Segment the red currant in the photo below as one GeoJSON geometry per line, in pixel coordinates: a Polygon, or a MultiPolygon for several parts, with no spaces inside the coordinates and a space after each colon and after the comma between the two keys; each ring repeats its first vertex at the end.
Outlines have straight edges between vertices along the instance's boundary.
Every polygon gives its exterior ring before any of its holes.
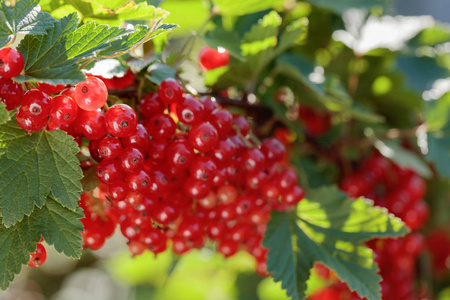
{"type": "Polygon", "coordinates": [[[172,78],[168,78],[161,82],[161,83],[158,89],[158,93],[160,98],[163,102],[167,104],[174,103],[178,103],[182,101],[183,99],[183,88],[182,84],[178,81],[172,78]]]}
{"type": "Polygon", "coordinates": [[[8,78],[0,78],[0,101],[6,105],[6,110],[10,111],[18,107],[21,103],[23,95],[23,90],[22,86],[18,83],[8,78]]]}
{"type": "Polygon", "coordinates": [[[53,98],[51,103],[52,109],[50,115],[51,119],[57,124],[64,125],[72,123],[76,118],[78,111],[78,107],[76,103],[72,98],[62,95],[53,98]]]}
{"type": "Polygon", "coordinates": [[[87,77],[85,82],[78,83],[75,87],[74,98],[80,108],[87,111],[95,111],[100,108],[106,103],[108,95],[107,89],[104,83],[99,79],[95,77],[87,77]]]}
{"type": "Polygon", "coordinates": [[[24,67],[24,58],[20,52],[11,48],[8,47],[0,49],[0,76],[4,78],[10,78],[18,76],[22,71],[24,67]]]}
{"type": "Polygon", "coordinates": [[[129,106],[125,104],[115,104],[106,112],[105,116],[106,126],[109,133],[117,137],[125,137],[135,133],[137,124],[137,116],[135,111],[129,106]]]}
{"type": "Polygon", "coordinates": [[[45,248],[41,243],[37,243],[37,247],[35,252],[34,253],[30,253],[30,259],[28,265],[28,266],[33,267],[38,267],[42,265],[46,260],[47,256],[47,253],[45,248]]]}

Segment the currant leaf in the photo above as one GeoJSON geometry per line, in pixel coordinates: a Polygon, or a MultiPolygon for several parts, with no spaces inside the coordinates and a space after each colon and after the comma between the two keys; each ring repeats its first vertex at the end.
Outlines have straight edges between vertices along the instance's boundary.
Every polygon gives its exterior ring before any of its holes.
{"type": "Polygon", "coordinates": [[[20,271],[22,266],[28,263],[29,259],[29,254],[35,251],[37,242],[43,237],[48,244],[53,245],[58,252],[61,252],[68,256],[76,258],[80,257],[82,248],[81,243],[82,238],[80,232],[83,228],[81,221],[79,220],[83,215],[80,208],[75,212],[68,209],[62,206],[55,200],[49,197],[43,207],[34,211],[30,216],[26,216],[23,220],[8,228],[0,224],[0,288],[4,290],[20,271]]]}
{"type": "Polygon", "coordinates": [[[26,34],[41,35],[46,33],[46,30],[52,27],[55,20],[51,15],[45,12],[42,12],[37,0],[21,0],[16,2],[15,6],[11,7],[6,5],[4,1],[0,1],[0,48],[11,42],[17,34],[26,34]]]}
{"type": "Polygon", "coordinates": [[[375,237],[397,237],[405,234],[409,231],[400,220],[387,213],[384,209],[375,206],[369,201],[363,198],[359,198],[355,200],[350,199],[336,188],[337,187],[324,187],[314,190],[299,204],[297,216],[288,213],[274,212],[270,221],[263,244],[269,248],[267,267],[276,281],[281,281],[284,288],[292,299],[304,299],[306,287],[305,281],[310,275],[310,270],[315,262],[321,262],[334,271],[342,280],[346,281],[351,289],[357,291],[361,297],[366,297],[370,299],[381,299],[380,286],[381,277],[377,274],[378,268],[374,262],[374,252],[362,243],[375,237]]]}
{"type": "Polygon", "coordinates": [[[83,231],[83,225],[80,220],[84,215],[81,208],[79,207],[74,211],[70,210],[63,206],[51,195],[47,198],[46,203],[42,209],[38,209],[29,216],[34,221],[33,225],[43,237],[47,244],[53,245],[58,252],[63,253],[67,256],[75,258],[80,258],[82,247],[81,242],[82,240],[81,231],[83,231]]]}
{"type": "Polygon", "coordinates": [[[77,28],[79,20],[76,14],[72,13],[56,22],[53,28],[47,30],[47,34],[42,36],[28,35],[20,42],[18,49],[22,54],[25,61],[24,74],[15,78],[16,82],[31,81],[47,82],[53,84],[66,84],[79,82],[84,80],[84,74],[80,71],[77,63],[95,57],[114,56],[121,55],[140,44],[173,27],[165,27],[153,29],[143,25],[137,25],[133,30],[120,27],[110,27],[106,25],[97,25],[91,22],[77,28]]]}
{"type": "Polygon", "coordinates": [[[74,210],[78,207],[79,194],[83,191],[79,181],[82,177],[82,173],[75,155],[80,150],[73,138],[62,131],[37,131],[30,136],[27,132],[19,128],[14,120],[0,126],[0,143],[7,144],[5,152],[0,158],[0,206],[4,225],[8,227],[21,220],[26,215],[30,215],[36,207],[40,208],[45,204],[46,198],[51,192],[56,200],[69,209],[74,210]]]}
{"type": "Polygon", "coordinates": [[[0,102],[0,124],[4,124],[5,123],[10,119],[10,115],[6,108],[5,104],[4,104],[0,102]]]}

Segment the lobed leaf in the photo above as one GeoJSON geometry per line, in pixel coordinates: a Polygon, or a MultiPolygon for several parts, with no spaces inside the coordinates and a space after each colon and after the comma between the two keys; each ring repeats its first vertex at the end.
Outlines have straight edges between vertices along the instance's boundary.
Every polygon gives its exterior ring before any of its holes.
{"type": "Polygon", "coordinates": [[[42,36],[28,35],[19,44],[18,50],[23,54],[25,62],[24,75],[19,76],[14,79],[20,82],[27,81],[44,81],[53,84],[67,84],[79,82],[84,80],[84,76],[80,71],[77,63],[90,58],[109,57],[121,55],[129,51],[138,45],[176,26],[172,24],[163,24],[154,29],[144,25],[138,25],[133,29],[118,27],[110,27],[106,25],[97,25],[92,22],[77,28],[78,20],[77,14],[73,13],[57,21],[52,28],[47,30],[47,34],[42,36]]]}
{"type": "Polygon", "coordinates": [[[79,181],[82,177],[82,173],[75,155],[79,149],[73,138],[62,131],[38,131],[29,136],[27,132],[19,128],[14,120],[0,126],[0,141],[8,145],[5,152],[0,158],[0,207],[3,218],[3,224],[8,227],[23,219],[25,215],[29,216],[36,207],[41,208],[45,203],[47,196],[51,193],[57,201],[66,207],[74,211],[78,206],[79,195],[83,191],[79,181]]]}
{"type": "Polygon", "coordinates": [[[315,189],[298,205],[298,216],[291,214],[279,212],[273,212],[262,244],[269,249],[267,266],[276,281],[281,281],[282,286],[293,300],[304,299],[306,288],[306,282],[310,275],[310,270],[315,262],[320,262],[336,272],[339,277],[346,282],[351,289],[357,291],[360,296],[370,299],[381,299],[380,286],[381,277],[377,273],[379,268],[375,265],[373,251],[362,243],[375,237],[396,237],[406,234],[407,230],[404,224],[384,209],[373,206],[373,203],[363,198],[352,200],[333,186],[315,189]]]}
{"type": "Polygon", "coordinates": [[[83,226],[80,220],[83,216],[80,210],[72,211],[62,206],[55,200],[49,197],[43,207],[34,211],[29,217],[25,217],[22,221],[8,228],[0,225],[0,289],[6,289],[13,280],[15,275],[19,273],[22,266],[29,262],[29,254],[36,250],[36,243],[43,237],[48,245],[53,245],[58,252],[63,252],[65,255],[76,258],[80,258],[82,247],[81,242],[82,238],[81,233],[83,226]]]}

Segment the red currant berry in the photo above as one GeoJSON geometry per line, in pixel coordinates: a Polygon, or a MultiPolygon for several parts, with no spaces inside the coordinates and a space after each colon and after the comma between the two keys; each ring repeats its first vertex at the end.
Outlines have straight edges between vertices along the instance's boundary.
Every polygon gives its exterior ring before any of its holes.
{"type": "Polygon", "coordinates": [[[114,159],[119,156],[122,152],[122,146],[119,140],[113,137],[104,137],[103,139],[99,140],[98,149],[98,151],[102,157],[102,158],[107,159],[114,159]]]}
{"type": "Polygon", "coordinates": [[[203,48],[202,49],[199,54],[199,61],[201,66],[206,70],[210,70],[228,65],[230,57],[228,52],[225,48],[221,47],[218,47],[218,49],[214,49],[207,46],[203,48]]]}
{"type": "Polygon", "coordinates": [[[109,133],[117,137],[125,137],[135,133],[137,124],[137,116],[135,111],[129,106],[125,104],[115,104],[106,112],[105,116],[106,126],[109,133]]]}
{"type": "Polygon", "coordinates": [[[243,137],[247,136],[247,135],[250,131],[250,124],[246,117],[242,115],[238,114],[237,115],[233,115],[233,123],[238,129],[240,133],[243,137]]]}
{"type": "Polygon", "coordinates": [[[122,181],[118,181],[113,183],[108,186],[108,194],[111,200],[115,201],[119,201],[124,200],[128,192],[128,188],[126,183],[122,181]]]}
{"type": "Polygon", "coordinates": [[[250,172],[255,172],[260,170],[264,167],[265,163],[265,158],[264,154],[260,150],[256,148],[251,148],[253,149],[248,149],[243,155],[242,159],[243,159],[242,163],[246,170],[250,172]]]}
{"type": "Polygon", "coordinates": [[[136,132],[134,134],[121,138],[122,143],[124,147],[130,147],[135,148],[139,150],[143,153],[144,153],[148,150],[150,143],[149,135],[146,128],[141,124],[137,124],[136,128],[136,132]]]}
{"type": "Polygon", "coordinates": [[[143,254],[147,248],[146,247],[144,244],[138,241],[133,240],[128,243],[129,250],[132,255],[135,256],[143,254]]]}
{"type": "Polygon", "coordinates": [[[196,179],[196,178],[191,177],[185,182],[184,186],[184,190],[186,194],[190,197],[194,198],[199,199],[206,197],[210,191],[210,185],[206,182],[205,181],[196,179]]]}
{"type": "Polygon", "coordinates": [[[98,162],[102,161],[103,159],[103,158],[99,151],[99,145],[101,140],[91,140],[88,147],[91,158],[98,162]]]}
{"type": "Polygon", "coordinates": [[[80,109],[78,111],[78,115],[74,123],[77,129],[86,136],[87,139],[92,140],[100,139],[106,135],[107,131],[106,129],[105,118],[101,110],[99,109],[92,111],[87,111],[80,109]]]}
{"type": "Polygon", "coordinates": [[[45,248],[41,243],[37,243],[37,247],[35,252],[34,253],[30,253],[30,259],[28,265],[28,266],[33,267],[38,267],[42,265],[46,260],[47,256],[47,253],[45,248]]]}
{"type": "Polygon", "coordinates": [[[226,136],[232,130],[233,120],[232,114],[228,111],[223,109],[214,109],[216,110],[212,111],[209,117],[209,121],[217,130],[219,135],[222,136],[226,136]]]}
{"type": "Polygon", "coordinates": [[[176,130],[176,125],[172,118],[168,115],[164,114],[158,114],[151,118],[147,124],[147,128],[149,135],[151,135],[153,139],[158,140],[168,140],[175,134],[176,130]]]}
{"type": "Polygon", "coordinates": [[[22,86],[18,83],[8,78],[0,78],[0,101],[6,105],[6,110],[10,111],[18,107],[21,103],[23,95],[23,90],[22,86]]]}
{"type": "Polygon", "coordinates": [[[73,87],[69,87],[65,89],[61,92],[61,96],[62,95],[69,97],[73,99],[75,99],[75,88],[73,87]]]}
{"type": "Polygon", "coordinates": [[[164,233],[157,229],[156,228],[148,227],[143,230],[140,236],[140,241],[147,246],[150,250],[154,252],[154,249],[160,249],[162,245],[166,246],[167,242],[167,238],[164,234],[164,233]]]}
{"type": "Polygon", "coordinates": [[[188,139],[191,146],[196,149],[202,152],[207,152],[213,150],[216,145],[218,141],[218,133],[215,127],[209,123],[203,122],[192,127],[188,135],[188,139]]]}
{"type": "Polygon", "coordinates": [[[198,156],[192,163],[189,170],[192,177],[196,179],[204,181],[210,183],[212,182],[214,175],[217,169],[217,167],[213,160],[211,158],[204,156],[198,156]]]}
{"type": "Polygon", "coordinates": [[[180,212],[172,205],[169,203],[165,203],[167,204],[162,204],[155,207],[153,216],[156,221],[157,222],[162,225],[166,226],[177,219],[179,215],[180,212]]]}
{"type": "Polygon", "coordinates": [[[18,113],[16,115],[16,121],[20,128],[21,128],[28,131],[38,131],[44,128],[48,122],[48,118],[35,118],[31,117],[25,113],[22,109],[19,109],[18,113]]]}
{"type": "Polygon", "coordinates": [[[226,185],[220,186],[216,193],[217,197],[221,203],[225,205],[233,203],[236,199],[238,195],[238,191],[235,186],[228,184],[226,185]]]}
{"type": "Polygon", "coordinates": [[[105,242],[105,238],[103,235],[96,231],[88,231],[86,230],[82,233],[83,237],[83,242],[85,247],[90,249],[93,250],[97,250],[101,248],[104,244],[105,242]]]}
{"type": "Polygon", "coordinates": [[[11,48],[8,47],[0,49],[0,76],[4,78],[10,78],[18,76],[22,71],[24,67],[24,60],[22,54],[18,51],[11,48]]]}
{"type": "Polygon", "coordinates": [[[216,206],[217,200],[217,198],[214,192],[211,191],[206,197],[202,198],[197,200],[197,204],[203,208],[206,209],[211,209],[216,206]]]}
{"type": "Polygon", "coordinates": [[[52,108],[51,103],[51,97],[37,89],[32,89],[27,91],[24,95],[22,99],[22,104],[21,108],[25,114],[31,117],[36,118],[41,118],[48,117],[50,113],[52,108]]]}
{"type": "Polygon", "coordinates": [[[150,183],[151,183],[151,179],[148,173],[143,170],[141,170],[128,174],[126,177],[126,182],[128,183],[128,187],[130,191],[134,191],[136,192],[141,191],[149,187],[150,183]]]}
{"type": "Polygon", "coordinates": [[[72,98],[62,95],[53,98],[51,103],[52,109],[50,115],[51,119],[57,124],[64,125],[72,123],[76,118],[78,111],[78,107],[76,103],[72,98]]]}
{"type": "Polygon", "coordinates": [[[186,168],[190,166],[194,158],[194,152],[190,145],[184,140],[175,141],[171,142],[167,148],[166,153],[166,159],[170,165],[176,168],[186,168]]]}
{"type": "Polygon", "coordinates": [[[74,98],[80,108],[87,111],[95,111],[100,108],[106,103],[108,95],[107,89],[104,83],[99,79],[95,77],[87,77],[85,82],[78,83],[75,87],[75,96],[74,98]]]}
{"type": "Polygon", "coordinates": [[[178,227],[178,233],[182,236],[187,239],[194,240],[199,238],[203,235],[204,231],[204,225],[201,219],[197,217],[185,217],[180,223],[178,227]]]}
{"type": "Polygon", "coordinates": [[[119,157],[119,161],[120,165],[124,171],[128,172],[132,172],[137,171],[143,168],[144,158],[143,154],[137,149],[135,148],[125,148],[119,157]]]}
{"type": "Polygon", "coordinates": [[[183,88],[182,84],[178,81],[172,78],[168,78],[161,82],[161,83],[158,89],[158,93],[160,98],[163,102],[167,104],[174,103],[180,103],[183,99],[183,88]]]}
{"type": "Polygon", "coordinates": [[[293,206],[299,203],[304,197],[304,193],[302,189],[299,186],[295,185],[294,187],[287,191],[282,195],[282,199],[281,199],[284,204],[291,206],[293,206]]]}
{"type": "Polygon", "coordinates": [[[189,125],[194,125],[198,123],[203,120],[204,116],[204,106],[199,100],[194,97],[190,95],[186,95],[183,101],[177,105],[176,111],[179,119],[182,123],[189,125]]]}
{"type": "Polygon", "coordinates": [[[163,113],[165,109],[165,105],[164,104],[157,93],[148,93],[144,98],[140,100],[139,106],[139,110],[142,116],[145,118],[149,119],[155,115],[163,113]]]}
{"type": "Polygon", "coordinates": [[[219,108],[219,105],[215,99],[208,96],[204,96],[200,98],[200,100],[202,103],[204,107],[204,110],[205,116],[209,116],[212,111],[219,108]]]}
{"type": "Polygon", "coordinates": [[[102,182],[106,184],[111,184],[122,179],[123,179],[123,174],[120,168],[119,164],[116,160],[104,159],[97,166],[96,172],[98,179],[102,182]]]}
{"type": "Polygon", "coordinates": [[[261,148],[261,150],[264,154],[267,161],[271,163],[273,163],[278,162],[282,160],[286,152],[286,149],[284,145],[278,140],[274,138],[269,138],[271,139],[267,139],[262,143],[261,148]]]}
{"type": "Polygon", "coordinates": [[[226,258],[232,256],[238,252],[239,248],[239,242],[234,241],[230,239],[226,240],[220,240],[218,245],[218,249],[217,249],[219,253],[223,254],[226,258]]]}

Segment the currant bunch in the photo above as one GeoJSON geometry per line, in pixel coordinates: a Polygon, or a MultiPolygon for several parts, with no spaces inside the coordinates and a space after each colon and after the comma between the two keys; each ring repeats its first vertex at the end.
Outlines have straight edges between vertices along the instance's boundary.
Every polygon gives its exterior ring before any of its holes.
{"type": "MultiPolygon", "coordinates": [[[[362,164],[356,172],[344,178],[341,183],[341,189],[354,197],[364,196],[374,200],[376,205],[387,208],[389,212],[402,219],[411,230],[420,230],[425,224],[429,217],[429,207],[423,199],[426,192],[426,182],[412,170],[400,167],[378,154],[374,154],[362,164]]],[[[382,286],[383,299],[414,299],[414,283],[417,257],[425,250],[425,239],[420,233],[414,232],[402,238],[395,239],[373,240],[367,244],[376,252],[376,259],[380,268],[380,273],[383,277],[382,286]]]]}
{"type": "Polygon", "coordinates": [[[245,117],[232,114],[209,97],[199,98],[185,93],[182,84],[173,78],[161,82],[157,93],[149,93],[139,102],[140,121],[130,105],[116,104],[110,107],[105,114],[100,110],[82,111],[71,128],[71,134],[80,134],[90,140],[89,149],[92,158],[97,161],[96,174],[101,183],[98,189],[92,194],[84,194],[79,202],[85,212],[83,239],[86,248],[99,249],[118,225],[123,236],[128,239],[128,245],[132,255],[138,255],[148,250],[156,254],[166,250],[169,245],[176,254],[183,254],[194,248],[202,248],[207,239],[215,242],[218,251],[226,257],[232,256],[243,248],[256,258],[258,274],[268,275],[265,264],[267,251],[261,244],[271,210],[291,210],[304,196],[303,190],[297,185],[297,176],[290,166],[285,163],[286,151],[284,145],[276,139],[267,139],[257,146],[246,136],[250,134],[250,125],[245,117]]]}

